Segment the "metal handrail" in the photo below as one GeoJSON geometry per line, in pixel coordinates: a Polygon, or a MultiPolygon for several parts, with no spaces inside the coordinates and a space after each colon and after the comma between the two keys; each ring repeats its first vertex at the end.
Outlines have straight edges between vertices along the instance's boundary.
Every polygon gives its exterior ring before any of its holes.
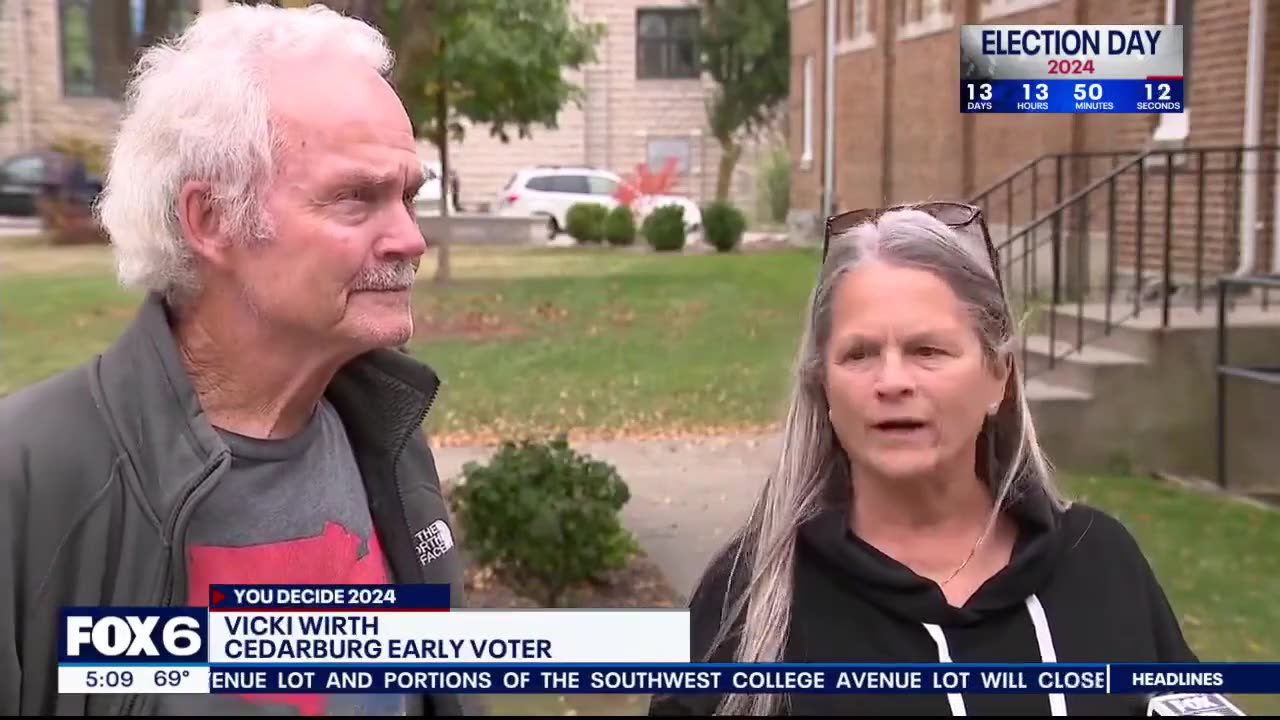
{"type": "Polygon", "coordinates": [[[1022,164],[986,186],[983,190],[972,195],[969,201],[973,204],[979,204],[983,199],[995,194],[1000,188],[1011,184],[1019,177],[1030,171],[1034,167],[1047,160],[1063,160],[1079,158],[1120,157],[1133,154],[1141,151],[1125,150],[1091,150],[1087,151],[1072,151],[1043,153],[1022,164]]]}
{"type": "MultiPolygon", "coordinates": [[[[1241,146],[1224,144],[1162,149],[1148,148],[1128,153],[1106,151],[1074,154],[1046,154],[1034,162],[1056,157],[1087,156],[1128,157],[1043,210],[1033,211],[1027,223],[1014,225],[1010,200],[1009,235],[995,243],[998,257],[1012,275],[1015,262],[1021,265],[1024,286],[1016,293],[1009,287],[1010,301],[1043,302],[1048,286],[1037,290],[1039,273],[1034,270],[1040,251],[1051,247],[1052,294],[1047,309],[1048,369],[1052,369],[1061,357],[1084,348],[1085,297],[1092,284],[1085,256],[1095,234],[1105,225],[1107,276],[1102,335],[1110,334],[1115,324],[1140,314],[1145,297],[1153,290],[1143,283],[1149,279],[1159,282],[1161,327],[1169,327],[1174,284],[1174,226],[1187,237],[1184,222],[1194,222],[1194,285],[1196,308],[1201,308],[1204,282],[1205,235],[1210,218],[1222,218],[1222,239],[1227,242],[1234,235],[1235,197],[1243,178],[1251,173],[1280,173],[1280,145],[1241,146]],[[1132,313],[1121,318],[1112,315],[1120,235],[1130,231],[1135,255],[1132,313]],[[1060,344],[1057,328],[1061,298],[1060,269],[1064,261],[1076,269],[1077,318],[1075,343],[1060,344]],[[1062,253],[1065,234],[1076,241],[1073,258],[1065,259],[1062,253]],[[1128,182],[1130,172],[1137,189],[1118,193],[1121,180],[1128,182]],[[1177,177],[1193,186],[1175,195],[1174,188],[1177,177]],[[1177,217],[1186,219],[1175,224],[1174,205],[1186,207],[1177,217]],[[1244,160],[1249,155],[1260,159],[1249,170],[1244,160]],[[1209,166],[1221,153],[1227,159],[1216,167],[1209,166]],[[1223,194],[1222,201],[1206,195],[1210,191],[1223,194]],[[1153,157],[1165,157],[1165,163],[1150,163],[1153,157]],[[1090,204],[1102,189],[1101,203],[1090,204]],[[1231,178],[1224,186],[1215,178],[1231,178]],[[1144,267],[1154,259],[1155,268],[1144,267]]],[[[1024,337],[1023,354],[1028,356],[1027,341],[1024,337]]]]}
{"type": "Polygon", "coordinates": [[[1280,290],[1280,273],[1268,276],[1258,275],[1241,277],[1224,276],[1219,279],[1218,290],[1216,361],[1215,367],[1216,383],[1216,479],[1219,486],[1225,489],[1227,485],[1226,449],[1227,420],[1226,383],[1228,377],[1273,385],[1280,385],[1280,364],[1273,366],[1246,366],[1228,364],[1227,345],[1228,323],[1227,319],[1228,291],[1230,287],[1262,288],[1280,290]]]}
{"type": "Polygon", "coordinates": [[[1015,239],[1021,239],[1031,231],[1071,208],[1083,198],[1125,172],[1144,162],[1146,158],[1154,154],[1164,154],[1171,151],[1156,151],[1148,149],[1141,152],[1124,164],[1116,167],[1098,180],[1091,182],[1082,189],[1055,205],[1037,219],[1024,226],[1016,233],[1008,237],[1003,244],[997,247],[998,251],[1004,247],[1012,244],[1015,239]]]}

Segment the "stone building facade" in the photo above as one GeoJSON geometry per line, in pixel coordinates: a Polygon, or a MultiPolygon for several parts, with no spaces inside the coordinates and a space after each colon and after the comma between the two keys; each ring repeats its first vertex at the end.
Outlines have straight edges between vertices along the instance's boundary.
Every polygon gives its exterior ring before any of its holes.
{"type": "MultiPolygon", "coordinates": [[[[626,174],[642,162],[658,168],[666,157],[675,156],[681,169],[677,190],[703,202],[714,197],[720,146],[707,132],[706,105],[714,85],[695,70],[697,48],[689,32],[698,22],[698,4],[692,0],[573,0],[580,17],[604,23],[608,32],[598,48],[597,62],[573,75],[586,92],[585,102],[562,109],[555,129],[536,127],[531,138],[502,143],[483,127],[468,128],[465,141],[451,148],[451,162],[460,175],[463,204],[471,207],[491,201],[518,168],[539,164],[588,165],[626,174]]],[[[0,157],[70,138],[108,143],[119,122],[119,78],[96,59],[110,50],[110,35],[101,31],[101,18],[95,23],[94,10],[103,0],[0,0],[0,85],[17,97],[9,106],[9,120],[0,126],[0,157]]],[[[733,184],[733,198],[747,211],[754,207],[755,148],[749,148],[739,163],[733,184]]],[[[180,27],[193,13],[221,8],[228,0],[178,0],[173,26],[180,27]]],[[[424,143],[423,158],[435,159],[435,149],[424,143]]]]}

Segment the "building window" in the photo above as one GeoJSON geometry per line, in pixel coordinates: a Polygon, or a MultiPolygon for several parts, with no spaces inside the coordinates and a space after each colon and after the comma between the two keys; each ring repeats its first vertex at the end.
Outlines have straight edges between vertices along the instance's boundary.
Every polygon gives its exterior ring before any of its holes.
{"type": "Polygon", "coordinates": [[[874,46],[874,33],[872,19],[872,0],[839,0],[837,7],[837,53],[850,52],[874,46]]]}
{"type": "Polygon", "coordinates": [[[948,17],[951,11],[951,2],[947,0],[903,0],[894,4],[898,14],[898,22],[899,26],[927,23],[941,17],[948,17]]]}
{"type": "Polygon", "coordinates": [[[176,0],[170,3],[148,3],[144,0],[122,0],[107,2],[88,0],[58,0],[58,17],[61,71],[64,96],[120,98],[138,52],[159,38],[179,33],[198,12],[200,0],[176,0]],[[148,6],[168,8],[167,17],[147,17],[148,6]]]}
{"type": "Polygon", "coordinates": [[[647,140],[646,162],[651,172],[657,172],[664,168],[668,160],[675,160],[676,175],[687,176],[691,170],[691,158],[692,152],[690,139],[686,137],[652,137],[647,140]]]}
{"type": "Polygon", "coordinates": [[[64,94],[72,96],[91,96],[96,94],[93,49],[92,21],[89,0],[74,1],[62,0],[60,18],[63,84],[64,94]]]}
{"type": "Polygon", "coordinates": [[[902,39],[908,39],[946,29],[952,25],[952,0],[903,0],[894,4],[897,15],[896,20],[899,29],[898,36],[902,39]]]}
{"type": "Polygon", "coordinates": [[[813,99],[814,83],[813,60],[812,56],[806,56],[803,61],[802,72],[802,106],[801,129],[801,151],[800,162],[803,169],[811,166],[813,158],[813,124],[814,106],[813,99]]]}
{"type": "Polygon", "coordinates": [[[871,8],[870,0],[841,0],[839,7],[839,41],[852,41],[872,33],[870,18],[871,8]]]}
{"type": "Polygon", "coordinates": [[[920,0],[919,4],[921,5],[920,13],[923,18],[928,18],[950,14],[950,0],[920,0]]]}
{"type": "Polygon", "coordinates": [[[700,59],[697,43],[700,15],[696,8],[678,8],[674,9],[644,9],[637,11],[637,77],[641,79],[685,79],[698,78],[700,74],[700,59]]]}
{"type": "Polygon", "coordinates": [[[1055,4],[1059,0],[981,0],[979,11],[980,19],[987,19],[1009,15],[1055,4]]]}

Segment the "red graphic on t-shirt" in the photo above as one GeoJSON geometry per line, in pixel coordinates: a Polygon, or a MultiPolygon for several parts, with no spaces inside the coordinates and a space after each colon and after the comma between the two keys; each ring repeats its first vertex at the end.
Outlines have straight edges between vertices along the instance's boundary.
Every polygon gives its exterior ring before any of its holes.
{"type": "MultiPolygon", "coordinates": [[[[370,535],[367,554],[358,556],[361,539],[339,524],[328,521],[319,536],[243,547],[193,546],[189,548],[188,591],[189,605],[207,606],[210,584],[382,584],[388,582],[384,561],[376,533],[370,535]]],[[[322,715],[327,699],[325,695],[303,694],[247,694],[239,696],[251,702],[288,704],[295,707],[302,716],[322,715]]]]}

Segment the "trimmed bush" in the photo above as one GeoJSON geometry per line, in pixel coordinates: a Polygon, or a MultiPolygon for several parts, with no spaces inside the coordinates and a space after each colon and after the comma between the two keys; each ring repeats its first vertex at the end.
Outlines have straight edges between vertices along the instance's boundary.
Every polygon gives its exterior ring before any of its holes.
{"type": "Polygon", "coordinates": [[[618,205],[611,210],[606,217],[604,229],[605,240],[611,245],[618,246],[630,245],[634,243],[637,231],[633,211],[625,205],[618,205]]]}
{"type": "MultiPolygon", "coordinates": [[[[58,184],[44,188],[36,204],[44,229],[44,237],[53,245],[109,244],[109,237],[93,216],[91,204],[93,200],[89,187],[68,188],[58,184]]],[[[100,142],[73,135],[56,138],[50,144],[52,150],[62,153],[83,163],[86,174],[92,178],[100,178],[105,170],[107,155],[106,147],[100,142]]]]}
{"type": "Polygon", "coordinates": [[[740,243],[746,228],[746,219],[743,213],[731,204],[727,202],[717,201],[703,209],[703,235],[707,242],[717,250],[721,252],[729,252],[736,248],[740,243]]]}
{"type": "Polygon", "coordinates": [[[487,465],[469,461],[463,468],[463,481],[451,492],[450,505],[460,519],[468,551],[481,563],[494,569],[518,590],[550,607],[560,607],[568,590],[576,584],[599,579],[603,573],[623,568],[639,548],[620,520],[620,512],[630,498],[629,489],[612,465],[575,452],[562,434],[544,443],[531,440],[505,441],[487,465]]]}
{"type": "Polygon", "coordinates": [[[596,244],[602,242],[604,238],[605,220],[609,210],[604,206],[597,203],[576,203],[570,207],[566,215],[566,232],[577,241],[584,244],[596,244]]]}
{"type": "Polygon", "coordinates": [[[674,252],[683,250],[686,240],[686,230],[683,217],[684,211],[682,206],[673,204],[658,207],[651,211],[645,219],[642,225],[641,231],[649,245],[656,251],[663,252],[674,252]]]}
{"type": "Polygon", "coordinates": [[[109,236],[93,216],[91,208],[84,202],[77,199],[64,199],[52,194],[46,194],[37,201],[37,207],[44,229],[44,238],[52,245],[109,245],[109,236]]]}

